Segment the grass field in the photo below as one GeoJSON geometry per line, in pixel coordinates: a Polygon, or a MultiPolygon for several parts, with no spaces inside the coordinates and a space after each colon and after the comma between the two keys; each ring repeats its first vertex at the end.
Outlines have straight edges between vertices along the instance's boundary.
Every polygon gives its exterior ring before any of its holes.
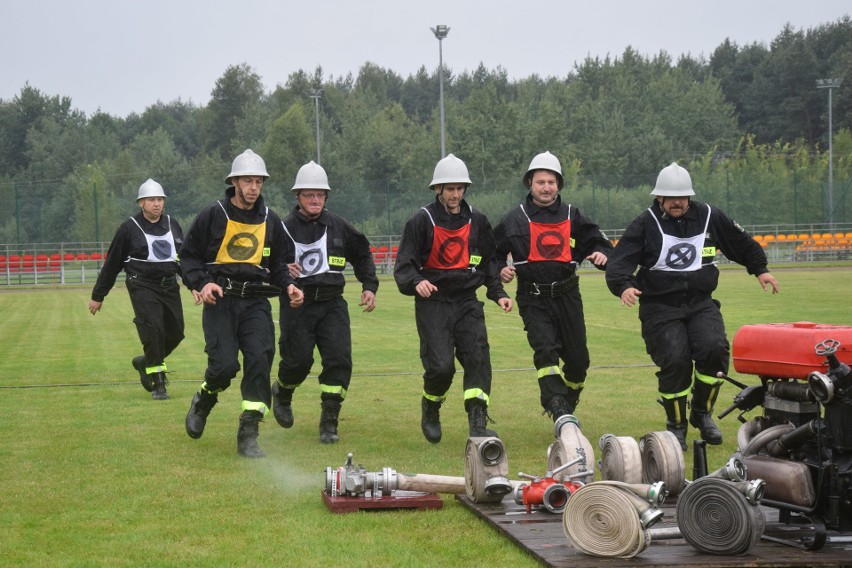
{"type": "MultiPolygon", "coordinates": [[[[269,456],[263,460],[244,460],[235,454],[239,393],[238,384],[221,395],[200,441],[185,435],[183,419],[205,368],[199,309],[184,295],[188,337],[169,360],[171,401],[155,402],[141,387],[129,361],[140,352],[126,291],[114,289],[96,318],[87,313],[88,288],[47,288],[0,291],[0,564],[7,566],[197,566],[301,565],[384,566],[536,566],[533,559],[446,495],[442,511],[330,514],[320,500],[325,468],[341,466],[348,451],[371,472],[387,466],[403,472],[463,476],[467,424],[462,405],[459,375],[442,412],[445,439],[438,445],[427,444],[419,428],[422,383],[412,299],[401,296],[386,278],[379,291],[377,311],[364,315],[357,306],[358,285],[350,283],[346,293],[352,310],[355,375],[340,418],[341,443],[326,447],[318,442],[319,390],[313,376],[295,393],[295,428],[283,431],[271,417],[261,426],[260,445],[269,456]]],[[[625,308],[607,291],[601,273],[583,272],[581,284],[593,365],[577,415],[593,446],[604,432],[637,437],[664,428],[664,414],[656,399],[656,380],[639,333],[637,310],[625,308]]],[[[541,414],[530,352],[517,311],[505,315],[491,302],[485,309],[495,369],[491,413],[507,449],[510,472],[544,473],[545,450],[553,438],[551,420],[541,414]]],[[[782,293],[772,297],[742,270],[724,270],[716,297],[722,302],[730,340],[743,324],[806,320],[852,326],[851,268],[776,269],[782,293]]],[[[734,449],[737,421],[731,416],[720,423],[726,443],[707,452],[710,469],[721,466],[734,449]]],[[[719,408],[729,404],[736,390],[729,385],[721,391],[719,408]]],[[[755,382],[757,377],[737,376],[743,382],[755,382]]]]}

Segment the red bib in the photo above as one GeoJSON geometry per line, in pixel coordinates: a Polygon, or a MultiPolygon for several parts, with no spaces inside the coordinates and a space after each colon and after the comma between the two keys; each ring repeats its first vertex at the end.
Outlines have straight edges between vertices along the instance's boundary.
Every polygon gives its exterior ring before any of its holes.
{"type": "Polygon", "coordinates": [[[431,252],[423,268],[446,270],[455,269],[467,269],[470,263],[469,248],[470,222],[459,229],[450,230],[433,225],[433,239],[431,252]]]}
{"type": "Polygon", "coordinates": [[[549,224],[530,222],[530,249],[527,261],[532,262],[546,261],[571,262],[572,258],[570,245],[571,241],[571,223],[568,219],[556,224],[549,224]]]}

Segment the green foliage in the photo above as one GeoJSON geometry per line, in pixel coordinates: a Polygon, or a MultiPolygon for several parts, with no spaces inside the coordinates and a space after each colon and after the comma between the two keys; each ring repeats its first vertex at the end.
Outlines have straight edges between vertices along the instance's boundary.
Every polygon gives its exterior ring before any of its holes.
{"type": "MultiPolygon", "coordinates": [[[[816,78],[844,78],[843,88],[833,90],[835,222],[852,221],[849,188],[852,178],[852,98],[844,94],[852,79],[852,20],[845,18],[807,31],[785,26],[769,45],[724,42],[706,59],[662,52],[647,57],[629,46],[617,57],[588,57],[568,77],[532,77],[510,80],[504,68],[487,69],[484,65],[457,75],[444,69],[447,150],[465,160],[475,183],[474,195],[493,216],[512,206],[511,196],[531,157],[547,149],[557,155],[574,180],[570,198],[607,228],[623,227],[647,202],[647,191],[660,169],[675,160],[695,173],[701,188],[699,198],[716,203],[747,225],[820,224],[829,220],[826,91],[815,87],[816,78]]],[[[27,83],[11,101],[0,100],[0,193],[17,196],[15,216],[0,217],[0,235],[4,240],[67,241],[80,234],[112,232],[112,226],[80,227],[85,217],[67,219],[65,205],[85,168],[97,166],[116,202],[106,208],[121,218],[138,183],[151,176],[165,185],[170,213],[187,223],[198,209],[221,195],[222,181],[234,156],[251,147],[264,157],[271,175],[266,196],[275,208],[290,207],[288,188],[298,167],[316,156],[316,113],[318,109],[322,163],[343,197],[334,199],[335,208],[364,229],[397,235],[409,214],[423,202],[423,193],[440,153],[439,74],[423,67],[407,78],[367,61],[354,76],[326,77],[321,67],[293,72],[284,84],[267,93],[260,77],[247,63],[228,66],[216,82],[206,105],[156,101],[141,114],[118,119],[99,112],[88,119],[65,97],[47,95],[27,83]],[[317,107],[310,95],[321,92],[317,107]]]]}
{"type": "Polygon", "coordinates": [[[298,101],[292,105],[272,123],[266,138],[259,150],[265,161],[268,170],[275,178],[291,185],[299,168],[310,160],[315,158],[316,152],[314,135],[304,105],[298,101]]]}

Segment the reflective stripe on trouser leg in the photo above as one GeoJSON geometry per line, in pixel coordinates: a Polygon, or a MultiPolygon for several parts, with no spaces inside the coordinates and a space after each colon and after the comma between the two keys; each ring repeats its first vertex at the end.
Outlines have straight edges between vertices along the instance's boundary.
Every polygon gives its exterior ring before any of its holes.
{"type": "Polygon", "coordinates": [[[216,394],[220,392],[222,392],[226,389],[221,388],[219,389],[210,389],[208,386],[206,381],[204,381],[201,386],[200,391],[202,391],[208,394],[216,394]]]}
{"type": "Polygon", "coordinates": [[[257,411],[265,416],[269,409],[267,405],[261,402],[242,400],[242,411],[257,411]]]}
{"type": "Polygon", "coordinates": [[[322,394],[334,395],[339,396],[340,400],[344,400],[346,396],[347,392],[343,387],[334,385],[325,385],[321,384],[320,389],[322,394]]]}
{"type": "Polygon", "coordinates": [[[490,400],[489,395],[480,389],[474,389],[468,389],[464,391],[464,400],[466,404],[470,400],[475,399],[482,400],[488,407],[490,400]]]}
{"type": "Polygon", "coordinates": [[[443,403],[446,399],[446,395],[438,396],[428,394],[424,389],[422,396],[426,399],[435,402],[443,403]]]}
{"type": "Polygon", "coordinates": [[[166,372],[168,371],[165,361],[162,364],[150,367],[146,367],[145,370],[146,374],[151,374],[159,372],[166,372]]]}
{"type": "Polygon", "coordinates": [[[694,391],[692,400],[694,411],[707,413],[712,412],[723,381],[717,377],[701,374],[696,370],[694,374],[694,386],[699,393],[698,397],[694,391]]]}

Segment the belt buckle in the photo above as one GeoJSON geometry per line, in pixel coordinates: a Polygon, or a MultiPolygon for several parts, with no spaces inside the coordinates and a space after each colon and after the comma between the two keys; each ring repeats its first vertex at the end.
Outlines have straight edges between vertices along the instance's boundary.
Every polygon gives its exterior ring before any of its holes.
{"type": "Polygon", "coordinates": [[[550,285],[550,297],[553,298],[557,297],[557,291],[561,291],[561,289],[557,289],[558,282],[557,281],[553,281],[550,285]]]}
{"type": "Polygon", "coordinates": [[[541,292],[538,286],[538,283],[534,282],[533,281],[532,286],[533,292],[532,290],[531,295],[533,295],[537,296],[541,295],[541,292]]]}
{"type": "Polygon", "coordinates": [[[223,287],[223,292],[233,292],[235,289],[232,280],[228,277],[222,277],[222,280],[224,280],[223,287]]]}
{"type": "Polygon", "coordinates": [[[245,298],[246,298],[247,290],[249,282],[248,281],[244,282],[243,282],[241,287],[240,288],[240,297],[245,298]]]}

